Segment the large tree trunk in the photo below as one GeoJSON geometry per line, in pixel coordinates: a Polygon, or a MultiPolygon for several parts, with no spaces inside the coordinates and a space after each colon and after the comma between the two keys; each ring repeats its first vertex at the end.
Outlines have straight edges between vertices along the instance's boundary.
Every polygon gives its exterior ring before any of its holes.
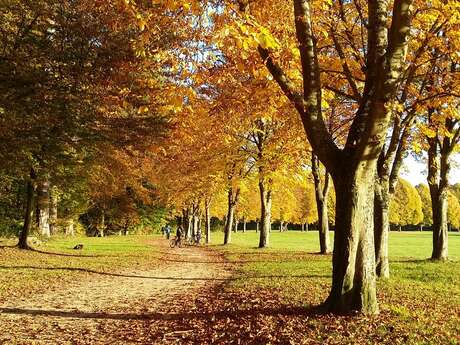
{"type": "Polygon", "coordinates": [[[210,200],[207,198],[205,201],[205,219],[206,237],[206,244],[209,244],[211,241],[211,226],[210,207],[210,200]]]}
{"type": "Polygon", "coordinates": [[[57,194],[55,190],[51,190],[50,205],[50,234],[53,235],[57,234],[58,230],[57,228],[58,212],[58,199],[57,194]]]}
{"type": "Polygon", "coordinates": [[[375,186],[374,211],[374,235],[375,245],[376,273],[379,278],[389,278],[388,244],[389,230],[389,210],[390,198],[388,182],[387,180],[382,181],[378,181],[378,176],[375,186]]]}
{"type": "Polygon", "coordinates": [[[43,236],[50,237],[50,222],[49,224],[50,216],[50,207],[49,182],[45,180],[39,183],[37,190],[38,200],[37,199],[38,219],[38,225],[39,233],[43,236]]]}
{"type": "Polygon", "coordinates": [[[374,182],[375,172],[370,163],[371,167],[364,165],[357,167],[355,174],[350,176],[350,173],[340,173],[334,176],[334,183],[336,191],[336,215],[333,258],[333,278],[331,292],[325,304],[330,311],[340,313],[358,310],[366,314],[373,314],[378,312],[376,292],[375,261],[373,227],[374,182]]]}
{"type": "MultiPolygon", "coordinates": [[[[447,214],[448,202],[448,176],[450,169],[449,157],[455,144],[452,143],[448,137],[445,137],[441,145],[437,137],[428,139],[429,146],[428,153],[428,181],[432,205],[433,223],[432,229],[433,233],[433,241],[432,260],[446,260],[448,257],[448,218],[447,214]]],[[[429,112],[429,118],[431,122],[433,113],[429,112]]]]}
{"type": "Polygon", "coordinates": [[[30,249],[27,242],[28,234],[29,236],[32,221],[33,213],[33,204],[35,192],[35,182],[36,176],[35,172],[32,168],[30,171],[30,177],[27,182],[26,207],[24,219],[24,223],[21,233],[20,231],[18,246],[21,249],[30,249]]]}
{"type": "Polygon", "coordinates": [[[329,173],[326,170],[324,182],[324,188],[322,185],[319,161],[316,155],[312,152],[312,172],[314,179],[315,193],[317,208],[318,218],[319,232],[320,250],[321,254],[326,254],[331,252],[329,231],[328,208],[329,173]]]}
{"type": "Polygon", "coordinates": [[[446,260],[448,257],[448,219],[447,215],[448,207],[447,190],[439,191],[430,189],[431,200],[432,204],[433,218],[433,241],[432,260],[446,260]]]}
{"type": "Polygon", "coordinates": [[[238,188],[235,192],[233,188],[234,187],[230,187],[228,193],[228,207],[226,221],[224,231],[224,245],[231,243],[231,234],[233,226],[236,207],[238,202],[239,194],[239,190],[238,188]]]}
{"type": "Polygon", "coordinates": [[[264,179],[260,177],[259,182],[259,186],[261,205],[261,224],[259,242],[259,248],[264,248],[269,246],[269,234],[271,230],[271,208],[272,200],[271,191],[266,189],[267,187],[264,179]]]}

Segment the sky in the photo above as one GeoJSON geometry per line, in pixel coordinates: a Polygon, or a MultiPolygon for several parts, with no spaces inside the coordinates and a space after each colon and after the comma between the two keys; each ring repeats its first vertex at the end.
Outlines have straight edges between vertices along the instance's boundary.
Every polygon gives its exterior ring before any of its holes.
{"type": "MultiPolygon", "coordinates": [[[[416,159],[412,156],[409,155],[404,161],[404,165],[401,172],[401,177],[409,181],[413,186],[420,184],[420,183],[427,184],[427,175],[426,158],[416,159]]],[[[460,183],[460,154],[456,154],[451,159],[452,163],[451,170],[449,176],[449,183],[451,184],[460,183]]]]}

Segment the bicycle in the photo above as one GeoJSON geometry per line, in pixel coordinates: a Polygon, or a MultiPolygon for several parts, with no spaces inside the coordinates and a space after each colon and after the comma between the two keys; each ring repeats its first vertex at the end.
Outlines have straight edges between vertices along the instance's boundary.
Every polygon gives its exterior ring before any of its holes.
{"type": "Polygon", "coordinates": [[[184,241],[181,237],[181,239],[177,239],[177,237],[174,237],[174,238],[170,240],[170,247],[173,248],[177,246],[177,247],[182,248],[184,245],[184,241]]]}

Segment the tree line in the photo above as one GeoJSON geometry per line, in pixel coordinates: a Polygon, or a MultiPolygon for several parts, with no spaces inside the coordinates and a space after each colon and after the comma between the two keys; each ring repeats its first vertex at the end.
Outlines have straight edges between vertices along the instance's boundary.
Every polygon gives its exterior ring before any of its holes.
{"type": "Polygon", "coordinates": [[[325,305],[331,312],[377,313],[376,277],[389,278],[388,235],[391,224],[431,224],[433,235],[432,260],[445,260],[448,256],[448,226],[457,224],[456,186],[448,186],[451,157],[460,139],[459,106],[459,5],[457,1],[398,0],[391,3],[381,0],[359,1],[295,0],[287,2],[235,0],[184,1],[33,1],[7,0],[1,5],[0,52],[0,154],[3,163],[0,167],[2,224],[19,229],[19,247],[28,248],[27,238],[34,223],[45,237],[60,225],[70,234],[78,224],[85,224],[89,234],[102,236],[108,227],[124,234],[136,227],[160,226],[167,219],[176,219],[193,233],[203,221],[209,242],[212,216],[225,218],[223,243],[230,244],[232,230],[240,220],[259,219],[259,248],[269,247],[272,222],[318,223],[321,254],[333,251],[333,275],[331,291],[325,305]],[[428,186],[417,186],[417,190],[399,178],[402,161],[408,154],[427,155],[428,186]],[[329,241],[329,224],[335,224],[334,244],[329,241]]]}

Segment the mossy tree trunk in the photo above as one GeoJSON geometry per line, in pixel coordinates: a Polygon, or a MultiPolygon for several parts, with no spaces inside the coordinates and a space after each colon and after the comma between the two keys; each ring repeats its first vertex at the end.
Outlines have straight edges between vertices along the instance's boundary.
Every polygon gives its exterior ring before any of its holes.
{"type": "Polygon", "coordinates": [[[340,176],[334,176],[337,203],[336,226],[334,241],[333,264],[333,279],[331,292],[326,302],[328,309],[337,313],[345,313],[351,310],[359,310],[367,314],[373,314],[378,312],[376,292],[375,265],[373,227],[374,174],[372,169],[368,167],[351,174],[344,173],[340,176]]]}

